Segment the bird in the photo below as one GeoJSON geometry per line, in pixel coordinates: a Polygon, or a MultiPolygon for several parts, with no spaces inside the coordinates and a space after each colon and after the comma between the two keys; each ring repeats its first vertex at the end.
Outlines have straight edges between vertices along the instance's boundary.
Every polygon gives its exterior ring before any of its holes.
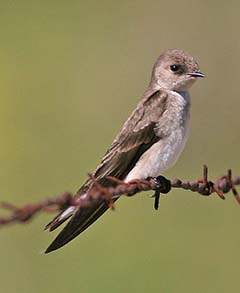
{"type": "MultiPolygon", "coordinates": [[[[200,70],[199,65],[189,53],[180,49],[167,49],[158,57],[153,67],[150,83],[136,107],[124,124],[122,128],[115,138],[94,172],[92,177],[88,178],[76,193],[75,198],[86,198],[95,181],[105,187],[113,186],[115,183],[106,177],[111,176],[117,178],[125,182],[129,182],[135,179],[145,179],[151,177],[156,177],[174,165],[183,150],[188,137],[190,116],[190,98],[189,89],[197,79],[206,77],[200,70]]],[[[48,247],[44,253],[48,253],[57,249],[63,246],[72,240],[86,229],[92,224],[104,213],[108,210],[109,204],[106,201],[102,202],[97,202],[85,207],[69,207],[59,213],[45,228],[46,230],[53,231],[64,222],[70,218],[67,224],[48,247]]]]}

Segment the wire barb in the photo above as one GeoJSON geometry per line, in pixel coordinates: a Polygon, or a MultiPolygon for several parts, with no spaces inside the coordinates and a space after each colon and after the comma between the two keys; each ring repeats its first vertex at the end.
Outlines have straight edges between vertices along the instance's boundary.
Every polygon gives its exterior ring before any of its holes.
{"type": "Polygon", "coordinates": [[[236,185],[240,185],[240,176],[233,178],[231,169],[228,170],[226,175],[220,177],[214,182],[208,179],[208,168],[205,164],[203,167],[203,175],[202,179],[193,182],[185,181],[178,179],[169,180],[162,176],[159,176],[155,178],[139,179],[133,180],[127,183],[117,178],[108,176],[107,179],[115,183],[115,186],[107,187],[102,186],[92,175],[89,175],[93,182],[93,187],[88,192],[87,196],[83,198],[77,196],[70,193],[65,193],[55,198],[47,199],[40,202],[26,205],[18,207],[10,203],[2,202],[1,208],[9,210],[10,215],[0,217],[0,227],[12,223],[24,223],[30,221],[37,213],[44,212],[54,212],[63,210],[71,206],[77,206],[82,208],[87,207],[98,202],[106,201],[109,205],[110,208],[114,209],[114,201],[123,195],[132,196],[140,192],[152,190],[155,191],[154,196],[154,208],[158,210],[161,193],[169,193],[172,188],[179,188],[199,193],[200,195],[209,196],[215,193],[222,199],[225,199],[224,193],[225,194],[231,191],[238,204],[240,204],[240,196],[236,189],[236,185]]]}

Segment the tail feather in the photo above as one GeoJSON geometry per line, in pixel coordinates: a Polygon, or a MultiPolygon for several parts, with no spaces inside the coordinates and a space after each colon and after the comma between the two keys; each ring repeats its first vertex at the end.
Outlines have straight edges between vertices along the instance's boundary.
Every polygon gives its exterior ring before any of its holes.
{"type": "Polygon", "coordinates": [[[70,207],[65,210],[60,212],[57,216],[53,218],[53,220],[46,225],[44,229],[45,230],[49,230],[50,232],[54,230],[58,227],[64,222],[72,216],[76,207],[70,207]]]}
{"type": "MultiPolygon", "coordinates": [[[[73,215],[71,219],[64,228],[57,236],[55,239],[49,246],[44,253],[48,253],[61,247],[68,243],[70,241],[81,233],[100,217],[109,207],[108,203],[104,202],[102,203],[97,203],[94,205],[95,206],[78,208],[73,215]]],[[[54,229],[62,223],[62,221],[59,225],[57,221],[52,227],[50,222],[50,231],[54,229]]],[[[64,221],[67,219],[65,218],[62,220],[64,221]]],[[[67,216],[70,217],[71,215],[67,216]]]]}

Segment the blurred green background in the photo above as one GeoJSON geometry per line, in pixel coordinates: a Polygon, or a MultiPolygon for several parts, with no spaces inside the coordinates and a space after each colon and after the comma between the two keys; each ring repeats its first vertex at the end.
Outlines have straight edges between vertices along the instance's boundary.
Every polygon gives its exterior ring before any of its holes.
{"type": "MultiPolygon", "coordinates": [[[[86,173],[93,170],[123,123],[137,103],[148,83],[152,66],[159,54],[166,48],[181,48],[187,50],[196,58],[207,78],[199,81],[192,89],[192,115],[190,139],[180,160],[166,175],[171,178],[176,177],[194,180],[201,177],[201,169],[204,162],[209,165],[211,179],[223,174],[229,166],[240,175],[239,153],[240,135],[239,131],[240,83],[240,47],[239,30],[240,24],[239,1],[76,1],[0,1],[0,93],[0,199],[19,204],[30,203],[68,191],[76,191],[86,177],[86,173]]],[[[225,202],[214,196],[207,198],[189,192],[175,191],[162,199],[159,212],[153,210],[153,202],[147,197],[148,193],[131,198],[124,198],[118,202],[116,212],[109,212],[81,236],[59,251],[48,255],[41,253],[53,239],[56,234],[43,233],[42,229],[53,215],[39,215],[29,224],[0,228],[0,268],[1,292],[12,293],[47,292],[187,292],[206,293],[237,292],[239,288],[239,276],[240,260],[239,253],[240,237],[239,233],[240,209],[230,194],[225,202]]]]}

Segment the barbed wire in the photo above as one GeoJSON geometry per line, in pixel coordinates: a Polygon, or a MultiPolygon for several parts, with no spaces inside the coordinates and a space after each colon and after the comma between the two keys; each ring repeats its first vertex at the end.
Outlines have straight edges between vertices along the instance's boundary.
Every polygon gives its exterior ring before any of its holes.
{"type": "Polygon", "coordinates": [[[41,212],[53,212],[60,211],[72,206],[86,207],[94,203],[104,201],[108,203],[110,208],[114,210],[114,199],[124,195],[129,196],[133,196],[140,192],[153,190],[154,208],[158,209],[159,205],[160,195],[162,193],[169,193],[172,188],[178,188],[198,193],[204,196],[208,196],[215,193],[222,199],[225,199],[224,193],[225,194],[231,191],[238,204],[240,204],[240,197],[235,186],[240,184],[240,175],[232,179],[232,172],[231,168],[227,171],[226,175],[219,177],[215,182],[208,179],[208,168],[205,164],[203,167],[203,179],[192,182],[176,179],[170,180],[162,176],[159,176],[155,178],[148,178],[145,180],[136,180],[126,183],[114,177],[106,177],[117,185],[113,187],[105,187],[101,185],[90,175],[94,183],[92,188],[88,192],[87,197],[82,198],[78,198],[71,193],[65,193],[57,197],[48,199],[35,203],[24,205],[19,207],[10,203],[4,202],[1,203],[1,208],[6,209],[11,213],[7,216],[0,217],[0,227],[12,223],[24,223],[28,222],[41,212]]]}

